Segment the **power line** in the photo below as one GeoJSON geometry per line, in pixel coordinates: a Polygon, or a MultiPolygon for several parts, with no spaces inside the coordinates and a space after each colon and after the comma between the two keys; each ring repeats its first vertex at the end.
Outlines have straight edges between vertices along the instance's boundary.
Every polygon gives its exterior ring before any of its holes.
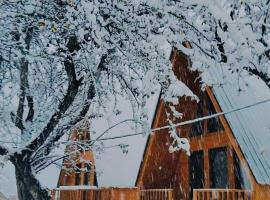
{"type": "MultiPolygon", "coordinates": [[[[227,111],[221,112],[211,115],[203,117],[185,121],[171,125],[167,125],[162,127],[151,129],[152,132],[154,132],[166,129],[175,128],[181,126],[190,124],[213,118],[223,115],[225,115],[233,113],[239,111],[255,106],[269,102],[270,102],[270,99],[266,99],[266,100],[261,101],[251,104],[233,109],[227,111]]],[[[140,133],[130,134],[119,136],[104,138],[98,139],[101,140],[107,140],[116,139],[133,136],[142,135],[145,133],[141,132],[140,133]]]]}
{"type": "MultiPolygon", "coordinates": [[[[203,117],[185,121],[171,125],[167,125],[162,127],[151,129],[151,132],[154,132],[166,129],[175,128],[181,126],[190,124],[213,118],[218,117],[222,115],[226,115],[252,107],[269,102],[270,102],[270,99],[266,99],[266,100],[261,101],[251,104],[233,109],[227,111],[221,112],[211,115],[203,117]]],[[[140,135],[144,135],[146,133],[142,132],[138,132],[140,133],[129,134],[117,136],[112,137],[100,138],[97,140],[92,140],[95,141],[101,141],[117,139],[134,136],[140,135]]],[[[3,141],[0,140],[0,142],[7,143],[11,143],[13,142],[3,141]]],[[[16,144],[15,142],[14,144],[16,144]]]]}
{"type": "Polygon", "coordinates": [[[230,114],[239,111],[255,106],[265,103],[270,102],[270,99],[268,99],[266,100],[261,101],[248,105],[244,106],[234,109],[232,109],[228,111],[222,112],[207,116],[191,120],[189,120],[182,122],[171,125],[164,126],[159,128],[152,129],[153,132],[161,130],[170,128],[174,128],[176,127],[190,124],[205,120],[217,117],[223,115],[230,114]]]}

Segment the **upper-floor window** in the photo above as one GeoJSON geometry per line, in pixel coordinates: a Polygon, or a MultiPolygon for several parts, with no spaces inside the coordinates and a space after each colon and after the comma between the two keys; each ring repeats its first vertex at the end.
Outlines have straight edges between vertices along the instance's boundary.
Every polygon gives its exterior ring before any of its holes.
{"type": "MultiPolygon", "coordinates": [[[[208,133],[217,132],[223,130],[223,127],[218,117],[213,117],[215,118],[211,118],[207,120],[207,131],[208,133]]],[[[209,116],[215,114],[216,114],[215,108],[214,107],[210,99],[206,93],[205,97],[206,97],[207,106],[205,112],[206,110],[206,115],[209,116]]]]}
{"type": "MultiPolygon", "coordinates": [[[[197,136],[208,133],[213,133],[218,132],[224,130],[224,129],[219,119],[219,117],[216,117],[201,121],[200,121],[193,123],[191,132],[190,136],[192,137],[197,136]]],[[[214,107],[211,101],[206,92],[202,92],[200,96],[200,102],[197,104],[195,114],[195,118],[193,119],[197,119],[205,116],[209,116],[215,114],[216,112],[214,107]]]]}
{"type": "Polygon", "coordinates": [[[90,175],[91,171],[91,167],[89,163],[86,163],[85,166],[86,169],[84,170],[86,170],[84,176],[84,185],[90,185],[90,179],[91,173],[90,175]]]}
{"type": "Polygon", "coordinates": [[[246,170],[242,165],[240,161],[235,152],[233,153],[234,167],[235,183],[235,188],[238,189],[251,189],[251,186],[247,175],[246,170]]]}
{"type": "MultiPolygon", "coordinates": [[[[203,134],[204,128],[204,121],[200,121],[196,122],[192,125],[191,136],[199,136],[203,134]]],[[[200,118],[204,116],[204,109],[203,111],[204,105],[204,100],[202,97],[197,105],[195,116],[195,119],[200,118]]]]}

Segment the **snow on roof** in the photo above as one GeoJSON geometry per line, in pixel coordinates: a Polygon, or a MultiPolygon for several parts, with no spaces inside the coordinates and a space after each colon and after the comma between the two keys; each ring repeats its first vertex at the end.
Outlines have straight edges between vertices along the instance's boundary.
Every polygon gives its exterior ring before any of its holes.
{"type": "MultiPolygon", "coordinates": [[[[270,106],[270,102],[258,105],[233,113],[226,115],[225,116],[240,147],[256,179],[259,184],[270,184],[270,106]]],[[[213,92],[222,110],[225,111],[248,105],[265,100],[270,99],[270,90],[264,82],[256,76],[248,74],[245,70],[240,73],[232,73],[227,69],[216,67],[208,70],[210,76],[202,77],[209,79],[210,77],[216,79],[211,83],[219,83],[217,84],[213,84],[213,92]]]]}

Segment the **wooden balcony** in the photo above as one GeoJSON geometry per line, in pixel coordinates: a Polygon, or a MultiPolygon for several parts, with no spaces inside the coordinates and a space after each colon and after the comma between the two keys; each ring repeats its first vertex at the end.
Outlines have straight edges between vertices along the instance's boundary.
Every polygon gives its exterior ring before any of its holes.
{"type": "Polygon", "coordinates": [[[193,189],[193,200],[251,200],[251,193],[249,190],[233,189],[193,189]]]}
{"type": "Polygon", "coordinates": [[[51,200],[120,200],[118,199],[125,200],[173,200],[173,189],[151,189],[141,190],[138,188],[85,188],[75,187],[71,188],[67,187],[68,188],[62,188],[51,191],[52,196],[51,200]]]}
{"type": "Polygon", "coordinates": [[[140,190],[140,200],[173,200],[173,189],[148,189],[146,190],[140,190]]]}

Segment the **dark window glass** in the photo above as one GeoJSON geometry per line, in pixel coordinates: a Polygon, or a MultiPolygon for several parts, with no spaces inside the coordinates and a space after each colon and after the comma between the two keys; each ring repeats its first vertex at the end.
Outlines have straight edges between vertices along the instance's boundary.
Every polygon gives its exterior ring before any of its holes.
{"type": "Polygon", "coordinates": [[[243,187],[243,179],[241,171],[240,162],[238,158],[235,154],[234,152],[234,166],[235,182],[235,188],[238,189],[242,189],[243,187]]]}
{"type": "Polygon", "coordinates": [[[227,151],[225,147],[221,148],[219,148],[211,149],[209,152],[210,160],[210,183],[211,181],[210,187],[213,188],[227,188],[228,184],[228,176],[227,157],[227,151]]]}
{"type": "Polygon", "coordinates": [[[97,186],[98,188],[98,185],[97,176],[96,171],[94,167],[94,186],[97,186]]]}
{"type": "Polygon", "coordinates": [[[76,166],[75,177],[75,185],[80,185],[81,184],[80,179],[81,181],[81,164],[77,164],[76,166]]]}
{"type": "Polygon", "coordinates": [[[246,172],[241,165],[240,161],[235,152],[234,151],[234,156],[233,154],[234,160],[234,167],[235,183],[235,188],[238,189],[250,189],[251,187],[249,180],[248,180],[246,172]]]}
{"type": "Polygon", "coordinates": [[[89,185],[90,177],[91,169],[90,164],[86,164],[86,171],[84,175],[85,176],[84,179],[84,185],[89,185]]]}
{"type": "MultiPolygon", "coordinates": [[[[204,122],[202,121],[198,121],[200,122],[193,123],[192,129],[191,132],[191,137],[198,136],[202,135],[203,134],[204,126],[204,122]]],[[[195,117],[195,119],[198,118],[200,118],[204,116],[203,111],[203,98],[201,98],[199,103],[197,105],[197,109],[195,117]]]]}
{"type": "MultiPolygon", "coordinates": [[[[208,128],[207,132],[211,133],[212,132],[217,132],[223,130],[224,130],[222,125],[218,117],[214,117],[216,118],[211,118],[207,120],[207,130],[208,128]]],[[[208,117],[210,115],[216,114],[214,107],[209,97],[206,94],[207,100],[207,113],[208,117]]]]}
{"type": "Polygon", "coordinates": [[[203,151],[194,151],[196,152],[192,152],[190,157],[189,158],[189,173],[190,191],[190,199],[192,199],[193,193],[193,189],[199,189],[204,188],[204,166],[203,151]]]}

